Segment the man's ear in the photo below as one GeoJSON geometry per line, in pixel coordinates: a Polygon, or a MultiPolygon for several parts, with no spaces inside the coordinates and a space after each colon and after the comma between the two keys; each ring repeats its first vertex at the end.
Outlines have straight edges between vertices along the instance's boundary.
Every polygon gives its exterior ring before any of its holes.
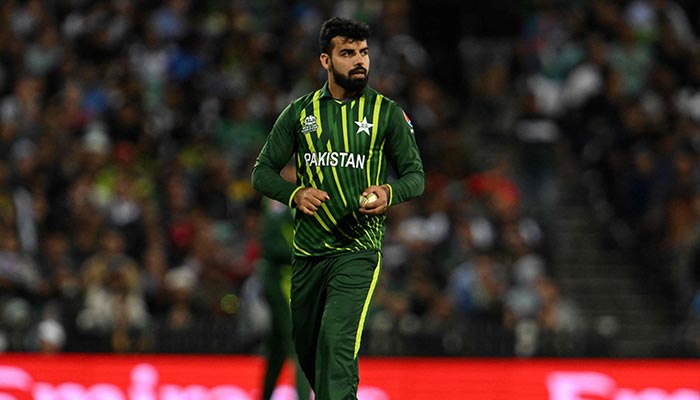
{"type": "Polygon", "coordinates": [[[330,57],[329,55],[325,53],[321,53],[319,57],[320,62],[323,68],[328,71],[330,67],[330,57]]]}

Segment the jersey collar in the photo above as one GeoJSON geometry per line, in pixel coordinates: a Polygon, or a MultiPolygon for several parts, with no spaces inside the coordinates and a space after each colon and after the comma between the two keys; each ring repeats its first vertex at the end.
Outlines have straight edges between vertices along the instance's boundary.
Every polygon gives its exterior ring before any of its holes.
{"type": "MultiPolygon", "coordinates": [[[[320,90],[321,90],[320,98],[323,99],[328,98],[326,99],[331,99],[335,100],[329,90],[328,86],[328,82],[326,81],[323,86],[320,90]]],[[[351,100],[364,96],[366,97],[366,96],[371,89],[370,88],[369,84],[368,84],[354,97],[346,100],[346,101],[351,100]]]]}

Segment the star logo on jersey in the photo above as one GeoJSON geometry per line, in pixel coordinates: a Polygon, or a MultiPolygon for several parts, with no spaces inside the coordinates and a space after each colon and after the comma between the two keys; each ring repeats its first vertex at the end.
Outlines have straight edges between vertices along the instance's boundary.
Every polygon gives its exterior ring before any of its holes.
{"type": "Polygon", "coordinates": [[[367,120],[365,116],[362,121],[355,121],[355,123],[358,127],[357,133],[361,133],[363,132],[367,134],[368,135],[370,135],[370,130],[373,126],[373,124],[367,122],[367,120]]]}

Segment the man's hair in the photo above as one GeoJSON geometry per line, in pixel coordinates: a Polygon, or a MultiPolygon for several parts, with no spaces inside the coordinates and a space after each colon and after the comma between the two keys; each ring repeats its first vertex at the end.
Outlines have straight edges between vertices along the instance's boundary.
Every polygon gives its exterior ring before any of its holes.
{"type": "Polygon", "coordinates": [[[338,17],[334,17],[327,20],[322,24],[319,36],[319,45],[321,53],[329,54],[332,49],[332,39],[335,37],[343,37],[355,41],[359,41],[366,40],[370,34],[369,26],[363,22],[345,18],[338,17]]]}

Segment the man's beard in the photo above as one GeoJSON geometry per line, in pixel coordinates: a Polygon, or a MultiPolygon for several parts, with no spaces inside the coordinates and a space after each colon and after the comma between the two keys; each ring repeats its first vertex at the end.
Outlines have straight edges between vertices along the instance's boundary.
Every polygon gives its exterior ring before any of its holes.
{"type": "Polygon", "coordinates": [[[334,69],[332,63],[330,68],[336,83],[348,92],[352,93],[356,93],[362,90],[367,85],[368,81],[368,71],[365,69],[360,67],[349,71],[348,76],[345,76],[339,73],[334,69]],[[360,70],[364,72],[364,78],[351,78],[352,74],[360,70]]]}

